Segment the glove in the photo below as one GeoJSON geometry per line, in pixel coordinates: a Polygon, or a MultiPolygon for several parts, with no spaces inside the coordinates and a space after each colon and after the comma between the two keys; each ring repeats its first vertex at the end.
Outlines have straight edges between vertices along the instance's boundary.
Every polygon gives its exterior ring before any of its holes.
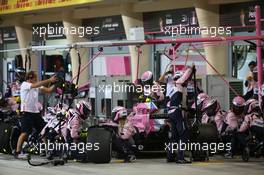
{"type": "Polygon", "coordinates": [[[80,138],[87,138],[88,134],[87,132],[80,132],[79,134],[80,138]]]}
{"type": "Polygon", "coordinates": [[[151,99],[150,98],[146,98],[146,102],[151,102],[151,99]]]}

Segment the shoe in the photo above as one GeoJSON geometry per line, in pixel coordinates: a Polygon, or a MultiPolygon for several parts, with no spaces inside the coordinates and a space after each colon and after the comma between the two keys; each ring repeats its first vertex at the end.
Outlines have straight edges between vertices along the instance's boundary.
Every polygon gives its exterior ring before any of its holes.
{"type": "Polygon", "coordinates": [[[18,154],[19,156],[20,152],[16,152],[15,149],[12,153],[15,159],[18,159],[18,154]]]}
{"type": "Polygon", "coordinates": [[[125,158],[124,162],[129,163],[136,161],[136,156],[134,155],[129,155],[125,158]]]}
{"type": "Polygon", "coordinates": [[[51,151],[47,151],[46,154],[46,158],[49,160],[53,160],[54,158],[53,153],[51,151]]]}
{"type": "Polygon", "coordinates": [[[25,153],[21,153],[17,155],[17,159],[21,159],[24,160],[28,158],[29,154],[25,153]]]}
{"type": "Polygon", "coordinates": [[[232,159],[233,158],[233,154],[230,152],[227,153],[223,156],[227,159],[232,159]]]}

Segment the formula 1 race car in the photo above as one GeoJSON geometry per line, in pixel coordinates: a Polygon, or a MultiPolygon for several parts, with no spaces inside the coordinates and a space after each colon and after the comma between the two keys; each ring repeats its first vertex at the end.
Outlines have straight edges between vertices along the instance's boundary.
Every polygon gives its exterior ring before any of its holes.
{"type": "MultiPolygon", "coordinates": [[[[136,153],[140,153],[148,151],[161,151],[165,152],[165,145],[169,140],[169,132],[170,128],[167,119],[167,114],[163,112],[157,110],[157,108],[153,102],[146,103],[139,103],[134,106],[134,110],[130,114],[129,119],[130,121],[136,129],[137,133],[133,136],[132,143],[136,153]]],[[[89,128],[87,142],[92,144],[99,143],[100,150],[94,150],[88,151],[88,158],[90,162],[99,163],[109,163],[111,160],[113,152],[116,152],[114,145],[112,143],[115,138],[118,131],[117,125],[110,122],[104,122],[89,128]]],[[[217,142],[218,138],[217,131],[215,126],[211,124],[203,124],[195,123],[189,130],[190,142],[201,143],[205,142],[208,143],[217,142]]],[[[193,160],[209,160],[209,153],[203,151],[199,152],[195,151],[191,151],[190,158],[193,160]]]]}

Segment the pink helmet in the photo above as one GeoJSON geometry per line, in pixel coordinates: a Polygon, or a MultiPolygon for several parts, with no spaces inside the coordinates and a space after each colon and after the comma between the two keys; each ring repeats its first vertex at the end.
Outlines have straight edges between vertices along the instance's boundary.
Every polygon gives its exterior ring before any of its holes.
{"type": "MultiPolygon", "coordinates": [[[[197,103],[198,111],[199,109],[202,110],[203,103],[205,100],[210,98],[210,96],[205,93],[200,93],[199,95],[198,93],[197,99],[197,103]]],[[[194,109],[195,109],[195,104],[194,102],[191,108],[194,109]]]]}
{"type": "Polygon", "coordinates": [[[243,113],[244,111],[244,106],[245,102],[244,98],[240,97],[242,96],[238,96],[234,98],[232,102],[232,111],[237,115],[239,115],[243,113]]]}
{"type": "Polygon", "coordinates": [[[142,84],[147,85],[151,85],[153,82],[153,73],[151,71],[147,71],[143,73],[141,77],[141,80],[142,84]]]}
{"type": "Polygon", "coordinates": [[[215,99],[208,99],[204,100],[202,108],[202,111],[206,113],[208,116],[212,116],[216,114],[220,109],[220,105],[218,101],[215,99]]]}
{"type": "Polygon", "coordinates": [[[200,93],[199,95],[198,93],[197,100],[205,101],[203,100],[210,98],[210,96],[208,94],[204,93],[200,93]]]}
{"type": "Polygon", "coordinates": [[[244,106],[245,101],[243,97],[239,96],[238,96],[234,98],[232,102],[233,105],[238,106],[244,106]]]}
{"type": "Polygon", "coordinates": [[[115,107],[112,111],[112,116],[111,114],[112,118],[112,119],[114,122],[118,122],[119,120],[119,119],[128,117],[127,116],[127,109],[121,106],[119,106],[115,107]]]}
{"type": "Polygon", "coordinates": [[[258,100],[254,99],[250,99],[245,102],[244,112],[247,114],[249,114],[257,110],[260,110],[260,105],[258,100]]]}
{"type": "Polygon", "coordinates": [[[83,100],[79,101],[76,105],[76,110],[79,115],[80,113],[80,117],[85,120],[86,118],[87,120],[87,118],[90,113],[92,109],[92,108],[90,103],[83,100]]]}

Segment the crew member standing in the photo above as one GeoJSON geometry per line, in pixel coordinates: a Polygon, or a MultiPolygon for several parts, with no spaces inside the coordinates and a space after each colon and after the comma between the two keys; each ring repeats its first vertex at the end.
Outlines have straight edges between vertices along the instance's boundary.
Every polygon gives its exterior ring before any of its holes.
{"type": "Polygon", "coordinates": [[[50,78],[49,79],[37,82],[37,76],[34,71],[31,71],[27,73],[26,77],[26,81],[24,81],[21,85],[20,89],[21,101],[21,113],[22,115],[20,119],[21,131],[21,133],[18,139],[16,151],[14,153],[14,157],[17,158],[25,158],[26,155],[21,153],[22,146],[24,141],[28,138],[26,137],[31,133],[33,128],[35,128],[38,133],[39,133],[44,126],[45,123],[40,114],[39,105],[38,100],[39,90],[44,93],[50,93],[54,90],[54,86],[48,87],[50,88],[44,87],[44,86],[54,82],[57,80],[55,75],[50,78]]]}
{"type": "Polygon", "coordinates": [[[176,84],[171,93],[170,94],[170,109],[168,113],[169,120],[171,133],[170,138],[170,149],[168,150],[167,161],[168,162],[174,162],[174,158],[172,145],[175,145],[172,143],[174,143],[178,144],[178,148],[176,164],[177,163],[181,164],[189,162],[184,159],[184,151],[179,149],[181,143],[186,143],[188,139],[187,132],[187,125],[184,119],[184,117],[182,111],[182,102],[184,98],[184,89],[186,89],[188,80],[191,76],[194,69],[194,64],[192,67],[188,67],[182,76],[176,80],[176,84]]]}

